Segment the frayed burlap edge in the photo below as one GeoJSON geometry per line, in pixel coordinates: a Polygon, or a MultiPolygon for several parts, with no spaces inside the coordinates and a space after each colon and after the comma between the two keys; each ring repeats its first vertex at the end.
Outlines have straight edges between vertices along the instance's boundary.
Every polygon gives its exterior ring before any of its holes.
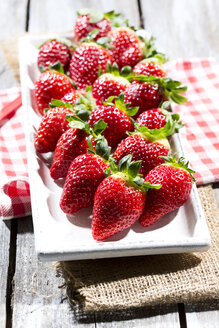
{"type": "Polygon", "coordinates": [[[213,193],[211,186],[206,186],[198,189],[203,208],[205,213],[212,239],[212,245],[209,251],[204,253],[193,253],[145,256],[136,257],[95,260],[64,262],[57,262],[57,271],[64,277],[66,283],[67,295],[73,305],[77,303],[84,306],[86,311],[90,311],[122,309],[130,307],[139,307],[148,305],[167,304],[182,302],[194,302],[203,301],[209,299],[215,299],[219,297],[219,262],[218,254],[219,226],[218,215],[213,193]]]}

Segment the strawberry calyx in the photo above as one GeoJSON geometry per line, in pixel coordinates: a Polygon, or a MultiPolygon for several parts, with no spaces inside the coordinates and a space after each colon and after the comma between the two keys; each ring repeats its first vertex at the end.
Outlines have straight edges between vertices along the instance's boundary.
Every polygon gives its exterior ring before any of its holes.
{"type": "Polygon", "coordinates": [[[151,142],[153,142],[164,139],[164,141],[167,137],[171,136],[178,131],[181,126],[181,122],[178,122],[179,115],[176,115],[176,118],[166,111],[165,111],[164,115],[167,115],[167,120],[165,126],[159,129],[155,128],[156,129],[149,129],[148,127],[144,126],[140,126],[136,123],[134,124],[135,126],[135,131],[130,133],[129,131],[128,134],[132,134],[139,133],[145,137],[145,138],[151,142]]]}
{"type": "Polygon", "coordinates": [[[89,8],[82,8],[81,10],[77,12],[78,17],[79,16],[82,16],[89,15],[90,24],[91,23],[96,23],[102,20],[104,17],[103,13],[100,12],[96,10],[89,8]]]}
{"type": "Polygon", "coordinates": [[[161,108],[161,112],[166,116],[166,122],[170,121],[171,126],[172,128],[172,132],[171,129],[168,136],[170,136],[174,134],[174,133],[178,133],[180,128],[184,127],[184,125],[182,121],[180,121],[180,115],[177,113],[170,112],[171,108],[171,103],[170,101],[166,101],[162,103],[160,107],[161,108]]]}
{"type": "MultiPolygon", "coordinates": [[[[105,160],[103,161],[109,162],[111,159],[110,152],[111,154],[111,147],[108,146],[108,143],[104,136],[103,136],[99,134],[99,135],[95,137],[95,150],[92,144],[92,138],[91,134],[87,139],[87,141],[88,147],[87,152],[92,154],[97,155],[103,158],[105,160]]],[[[98,120],[97,124],[99,122],[98,120]]]]}
{"type": "Polygon", "coordinates": [[[60,106],[69,108],[71,111],[75,113],[78,117],[84,121],[88,121],[91,111],[95,108],[96,104],[95,100],[92,96],[92,87],[88,86],[85,91],[86,93],[85,95],[78,91],[76,92],[79,96],[74,104],[72,106],[70,103],[61,101],[61,100],[56,99],[52,99],[49,105],[49,108],[44,109],[44,112],[46,112],[51,108],[56,107],[60,107],[60,106]]]}
{"type": "Polygon", "coordinates": [[[99,67],[98,77],[104,74],[111,74],[117,77],[119,77],[127,79],[128,81],[133,79],[132,68],[132,67],[127,65],[127,66],[122,67],[122,68],[120,71],[118,65],[115,61],[111,66],[111,64],[108,60],[106,70],[104,73],[99,67]]]}
{"type": "Polygon", "coordinates": [[[77,15],[80,16],[89,15],[90,24],[91,23],[96,23],[100,21],[104,18],[105,18],[111,21],[111,24],[113,27],[128,26],[128,19],[124,19],[123,15],[120,13],[115,13],[115,11],[111,11],[104,13],[100,13],[102,12],[93,9],[87,8],[82,8],[81,10],[77,12],[77,15]]]}
{"type": "Polygon", "coordinates": [[[101,37],[96,40],[95,39],[98,34],[100,31],[99,29],[95,28],[85,37],[81,38],[79,45],[88,43],[93,44],[97,46],[100,46],[105,49],[113,49],[113,46],[111,45],[112,39],[108,37],[101,37]]]}
{"type": "Polygon", "coordinates": [[[46,113],[51,109],[57,107],[65,107],[70,109],[70,111],[74,112],[73,106],[70,103],[66,102],[66,103],[58,99],[51,99],[50,103],[49,104],[49,108],[44,108],[44,114],[46,113]]]}
{"type": "MultiPolygon", "coordinates": [[[[40,72],[43,73],[47,71],[55,71],[57,72],[65,75],[64,69],[60,61],[58,61],[54,63],[49,65],[47,70],[43,65],[40,64],[39,67],[40,72]]],[[[70,78],[66,75],[66,76],[68,79],[70,78]]]]}
{"type": "Polygon", "coordinates": [[[139,107],[133,107],[129,106],[131,105],[130,101],[129,103],[124,103],[124,92],[122,92],[118,97],[114,96],[110,96],[105,103],[104,101],[103,103],[104,105],[115,106],[119,108],[119,109],[125,113],[130,117],[135,116],[137,113],[139,109],[139,107]],[[114,100],[114,104],[113,102],[114,100]]]}
{"type": "Polygon", "coordinates": [[[129,25],[128,19],[125,19],[121,13],[117,13],[114,11],[110,11],[105,13],[104,12],[103,16],[111,21],[111,25],[114,27],[128,27],[129,25]]]}
{"type": "Polygon", "coordinates": [[[94,122],[93,128],[91,128],[88,122],[83,120],[79,117],[74,115],[69,115],[66,115],[66,119],[69,123],[69,127],[78,129],[83,130],[89,135],[93,136],[94,140],[95,139],[102,134],[102,133],[105,129],[107,125],[107,123],[105,123],[103,119],[98,120],[95,124],[94,122]]]}
{"type": "Polygon", "coordinates": [[[160,189],[162,185],[152,184],[148,183],[150,182],[144,182],[144,179],[143,179],[141,174],[139,174],[140,169],[142,161],[132,161],[132,155],[130,154],[125,156],[119,161],[118,165],[116,165],[115,160],[111,157],[110,163],[110,167],[105,169],[105,175],[106,177],[112,175],[116,177],[119,177],[126,181],[127,184],[132,186],[136,189],[140,189],[145,192],[147,192],[149,188],[160,189]]]}
{"type": "Polygon", "coordinates": [[[144,44],[143,49],[144,58],[147,59],[151,59],[155,60],[155,58],[160,65],[168,61],[168,57],[165,54],[158,51],[157,50],[155,46],[155,39],[153,36],[149,38],[147,32],[143,29],[140,29],[136,30],[136,34],[137,34],[139,38],[143,43],[144,44]]]}
{"type": "Polygon", "coordinates": [[[91,112],[96,106],[96,102],[92,95],[92,86],[87,86],[85,90],[85,95],[79,92],[79,91],[77,92],[79,96],[79,97],[74,104],[73,107],[74,110],[77,115],[78,116],[83,120],[88,120],[89,116],[91,112]]]}
{"type": "Polygon", "coordinates": [[[197,182],[196,181],[193,175],[196,172],[190,168],[189,167],[189,161],[186,161],[184,157],[179,157],[178,161],[176,157],[177,155],[177,153],[175,153],[172,157],[170,151],[167,156],[159,156],[164,159],[165,163],[161,165],[168,165],[182,169],[188,172],[193,182],[197,182]]]}
{"type": "Polygon", "coordinates": [[[162,90],[165,95],[173,101],[178,104],[183,104],[187,102],[187,98],[184,97],[180,94],[186,92],[187,88],[187,86],[181,86],[182,82],[174,80],[168,77],[162,77],[162,78],[150,75],[151,76],[148,76],[141,74],[139,75],[133,75],[133,80],[138,80],[136,81],[142,82],[153,83],[158,84],[159,88],[162,90]]]}

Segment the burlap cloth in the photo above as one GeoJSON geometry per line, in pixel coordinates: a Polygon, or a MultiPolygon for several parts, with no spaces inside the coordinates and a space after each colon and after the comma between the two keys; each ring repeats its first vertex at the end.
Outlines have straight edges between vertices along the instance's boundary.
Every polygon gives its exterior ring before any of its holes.
{"type": "MultiPolygon", "coordinates": [[[[79,303],[84,306],[85,310],[106,310],[121,309],[129,307],[139,307],[147,305],[166,304],[185,302],[198,302],[200,301],[219,298],[219,251],[218,247],[219,239],[219,217],[212,188],[210,185],[203,187],[199,187],[198,191],[206,217],[212,240],[212,245],[209,251],[202,253],[193,253],[162,255],[132,257],[122,258],[80,261],[62,262],[57,262],[57,270],[64,278],[68,297],[73,304],[79,303]]],[[[19,79],[18,61],[17,63],[16,38],[14,42],[8,41],[0,42],[8,63],[11,67],[16,78],[19,79]]]]}

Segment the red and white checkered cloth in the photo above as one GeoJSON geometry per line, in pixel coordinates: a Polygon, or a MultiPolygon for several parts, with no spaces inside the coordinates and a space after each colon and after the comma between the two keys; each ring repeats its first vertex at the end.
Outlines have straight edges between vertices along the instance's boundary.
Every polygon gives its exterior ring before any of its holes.
{"type": "Polygon", "coordinates": [[[24,129],[23,124],[24,110],[21,106],[21,93],[20,88],[15,87],[4,91],[0,91],[0,216],[5,219],[15,218],[31,214],[30,193],[28,181],[26,149],[24,129]]]}
{"type": "MultiPolygon", "coordinates": [[[[196,58],[198,59],[178,60],[168,64],[168,74],[175,79],[182,81],[188,88],[187,97],[190,101],[182,106],[174,105],[172,109],[180,114],[185,126],[181,131],[186,158],[189,160],[192,167],[196,172],[195,176],[198,185],[210,183],[219,181],[219,105],[219,64],[213,59],[204,59],[196,58]]],[[[23,123],[23,108],[16,109],[9,114],[11,107],[15,108],[19,105],[20,97],[20,88],[14,88],[4,91],[0,91],[0,124],[1,128],[0,139],[0,174],[1,179],[0,188],[0,213],[3,218],[9,218],[29,215],[31,211],[27,169],[26,150],[23,123]]]]}
{"type": "Polygon", "coordinates": [[[195,176],[197,185],[205,184],[219,181],[219,65],[214,58],[193,58],[195,59],[183,60],[179,59],[171,63],[170,68],[170,76],[188,86],[187,96],[188,102],[184,105],[173,105],[173,111],[179,113],[181,118],[185,125],[181,132],[185,156],[190,162],[190,166],[196,171],[195,176]]]}

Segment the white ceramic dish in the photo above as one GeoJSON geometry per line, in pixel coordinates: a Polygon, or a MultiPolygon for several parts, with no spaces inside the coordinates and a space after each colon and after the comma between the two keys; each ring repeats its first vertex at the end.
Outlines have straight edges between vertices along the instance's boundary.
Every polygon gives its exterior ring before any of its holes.
{"type": "MultiPolygon", "coordinates": [[[[39,36],[26,36],[21,38],[19,43],[20,65],[23,104],[26,109],[26,136],[32,209],[35,237],[35,241],[36,251],[39,259],[46,261],[55,260],[72,260],[127,256],[152,254],[173,253],[200,251],[206,251],[210,246],[210,238],[206,222],[197,191],[196,186],[193,187],[189,200],[180,209],[169,214],[149,228],[142,228],[138,222],[130,228],[104,242],[97,242],[92,238],[91,229],[91,209],[82,210],[73,216],[67,218],[59,207],[59,201],[62,190],[61,183],[56,183],[50,178],[49,171],[49,163],[51,163],[51,154],[40,156],[36,154],[33,143],[35,131],[39,124],[40,118],[34,110],[33,97],[34,83],[39,74],[36,63],[37,57],[37,46],[47,39],[55,36],[53,35],[41,35],[39,36]]],[[[180,139],[176,134],[171,142],[173,147],[182,154],[182,149],[180,139]]],[[[70,37],[70,35],[65,35],[65,37],[70,37]]]]}

